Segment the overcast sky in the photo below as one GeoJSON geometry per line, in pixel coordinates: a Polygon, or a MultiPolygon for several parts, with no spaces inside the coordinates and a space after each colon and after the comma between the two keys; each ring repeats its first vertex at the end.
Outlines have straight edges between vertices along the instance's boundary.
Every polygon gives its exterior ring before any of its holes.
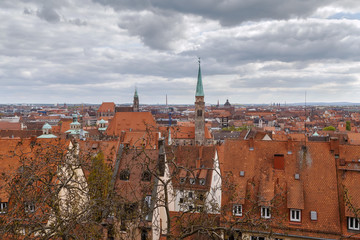
{"type": "Polygon", "coordinates": [[[100,103],[104,101],[112,101],[118,104],[132,102],[135,85],[137,87],[141,104],[165,104],[166,93],[170,104],[193,103],[198,69],[197,57],[201,57],[205,102],[215,104],[218,100],[223,104],[228,98],[231,103],[282,103],[303,102],[305,90],[308,101],[333,102],[360,102],[360,0],[172,0],[0,0],[0,103],[100,103]]]}

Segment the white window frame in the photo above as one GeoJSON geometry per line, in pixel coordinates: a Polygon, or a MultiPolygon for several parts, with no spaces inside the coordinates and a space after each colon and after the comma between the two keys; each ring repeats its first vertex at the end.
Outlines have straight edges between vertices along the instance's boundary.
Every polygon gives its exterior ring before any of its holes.
{"type": "Polygon", "coordinates": [[[358,219],[354,217],[348,217],[347,225],[349,230],[360,230],[360,226],[359,219],[358,219]]]}
{"type": "Polygon", "coordinates": [[[268,219],[272,218],[271,217],[270,207],[262,206],[261,209],[261,218],[268,219]]]}
{"type": "Polygon", "coordinates": [[[234,204],[233,207],[233,215],[236,216],[242,216],[242,205],[240,204],[234,204]]]}
{"type": "Polygon", "coordinates": [[[295,222],[301,222],[301,210],[299,209],[290,209],[290,221],[295,222]],[[293,213],[294,215],[296,217],[293,217],[293,213]]]}
{"type": "Polygon", "coordinates": [[[7,213],[8,206],[8,202],[0,202],[0,214],[4,214],[7,213]]]}

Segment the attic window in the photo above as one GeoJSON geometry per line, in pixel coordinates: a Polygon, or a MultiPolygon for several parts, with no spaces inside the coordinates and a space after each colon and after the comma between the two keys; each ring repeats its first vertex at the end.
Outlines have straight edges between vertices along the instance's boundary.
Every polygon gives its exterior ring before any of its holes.
{"type": "Polygon", "coordinates": [[[294,176],[295,179],[298,180],[300,179],[300,176],[297,172],[294,176]]]}
{"type": "Polygon", "coordinates": [[[201,185],[205,185],[205,179],[201,178],[200,180],[199,178],[199,184],[201,185]]]}
{"type": "Polygon", "coordinates": [[[185,178],[183,177],[181,178],[180,179],[180,184],[184,184],[185,182],[185,178]]]}
{"type": "Polygon", "coordinates": [[[189,178],[190,184],[194,185],[195,183],[195,179],[194,178],[190,178],[190,180],[189,178]]]}
{"type": "Polygon", "coordinates": [[[125,169],[123,170],[121,170],[120,175],[120,180],[128,181],[130,177],[130,173],[129,170],[125,169]]]}
{"type": "Polygon", "coordinates": [[[240,176],[243,177],[245,176],[245,171],[240,171],[240,176]]]}

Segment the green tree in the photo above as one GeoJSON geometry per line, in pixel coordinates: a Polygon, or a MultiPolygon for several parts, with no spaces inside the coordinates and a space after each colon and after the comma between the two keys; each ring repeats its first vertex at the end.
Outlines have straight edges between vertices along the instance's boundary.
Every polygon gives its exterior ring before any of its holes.
{"type": "Polygon", "coordinates": [[[328,126],[328,127],[323,128],[323,131],[335,131],[336,129],[336,128],[332,126],[328,126]]]}
{"type": "Polygon", "coordinates": [[[108,198],[111,194],[112,187],[110,186],[112,175],[112,171],[110,167],[105,164],[104,159],[104,154],[100,151],[96,156],[92,157],[90,171],[88,179],[89,192],[90,200],[95,208],[93,212],[94,221],[95,220],[100,222],[102,219],[106,209],[106,206],[108,206],[108,198]]]}
{"type": "Polygon", "coordinates": [[[347,131],[351,131],[351,122],[350,121],[346,121],[346,129],[347,131]]]}

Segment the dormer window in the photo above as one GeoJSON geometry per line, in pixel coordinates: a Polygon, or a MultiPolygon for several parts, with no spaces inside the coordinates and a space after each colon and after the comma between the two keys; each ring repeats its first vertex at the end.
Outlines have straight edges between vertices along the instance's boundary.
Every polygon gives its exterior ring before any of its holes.
{"type": "Polygon", "coordinates": [[[120,175],[120,180],[128,181],[130,177],[130,173],[129,170],[125,169],[123,170],[121,170],[120,175]]]}
{"type": "Polygon", "coordinates": [[[189,180],[191,185],[194,185],[195,183],[195,178],[190,178],[189,180]]]}
{"type": "Polygon", "coordinates": [[[8,206],[8,202],[0,202],[0,214],[4,214],[7,213],[8,206]]]}
{"type": "Polygon", "coordinates": [[[261,206],[261,217],[267,219],[271,218],[270,209],[271,208],[267,207],[263,206],[262,208],[261,206]]]}
{"type": "Polygon", "coordinates": [[[360,230],[360,226],[359,221],[357,218],[353,217],[348,217],[348,229],[351,230],[360,230]]]}
{"type": "Polygon", "coordinates": [[[233,206],[233,215],[236,216],[242,216],[242,205],[240,204],[236,204],[234,205],[233,206]]]}
{"type": "Polygon", "coordinates": [[[180,184],[184,184],[185,182],[185,178],[183,177],[184,178],[180,178],[180,184]]]}
{"type": "Polygon", "coordinates": [[[199,179],[199,184],[201,185],[205,185],[205,179],[201,178],[203,179],[199,179]]]}
{"type": "Polygon", "coordinates": [[[290,209],[290,221],[297,222],[301,222],[301,210],[299,209],[290,209]]]}

